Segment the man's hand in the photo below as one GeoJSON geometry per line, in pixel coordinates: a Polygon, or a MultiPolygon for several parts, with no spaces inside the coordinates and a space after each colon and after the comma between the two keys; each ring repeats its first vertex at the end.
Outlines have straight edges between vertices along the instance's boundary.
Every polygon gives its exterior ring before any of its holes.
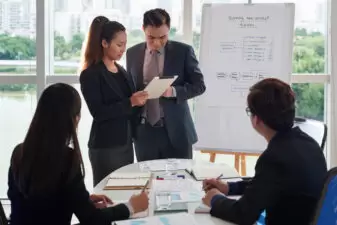
{"type": "Polygon", "coordinates": [[[210,189],[203,198],[202,200],[204,204],[210,207],[211,207],[211,201],[214,196],[219,195],[223,195],[218,189],[212,188],[214,189],[210,189]]]}
{"type": "Polygon", "coordinates": [[[106,208],[110,203],[110,205],[114,203],[106,196],[104,195],[96,195],[92,194],[94,195],[90,195],[90,198],[91,200],[94,204],[96,208],[106,208]]]}
{"type": "Polygon", "coordinates": [[[227,195],[229,191],[229,187],[227,182],[223,182],[219,180],[215,179],[207,179],[203,181],[203,188],[205,192],[208,192],[210,189],[215,188],[219,190],[222,193],[226,195],[227,195]]]}
{"type": "Polygon", "coordinates": [[[168,97],[166,98],[173,97],[173,89],[171,85],[167,90],[166,88],[166,91],[161,95],[164,97],[168,97]]]}

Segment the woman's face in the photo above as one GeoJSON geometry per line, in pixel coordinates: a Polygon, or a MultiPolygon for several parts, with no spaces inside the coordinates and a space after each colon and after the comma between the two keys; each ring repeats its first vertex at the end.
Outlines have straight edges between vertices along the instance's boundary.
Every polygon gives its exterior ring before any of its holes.
{"type": "Polygon", "coordinates": [[[125,52],[127,40],[127,36],[125,31],[119,31],[111,41],[108,45],[107,45],[103,43],[104,51],[105,49],[104,53],[109,59],[114,60],[118,60],[122,57],[124,52],[125,52]]]}

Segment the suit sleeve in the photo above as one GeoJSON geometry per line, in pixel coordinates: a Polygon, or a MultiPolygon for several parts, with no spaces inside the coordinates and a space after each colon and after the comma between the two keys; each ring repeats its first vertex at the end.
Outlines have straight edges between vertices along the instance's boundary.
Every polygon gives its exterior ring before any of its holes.
{"type": "Polygon", "coordinates": [[[250,182],[251,181],[239,181],[237,182],[228,182],[229,188],[228,196],[229,195],[242,195],[245,189],[250,182]]]}
{"type": "Polygon", "coordinates": [[[100,86],[99,74],[96,74],[91,71],[86,70],[81,73],[80,78],[81,90],[84,98],[87,104],[89,110],[94,120],[99,121],[103,121],[124,116],[131,115],[132,109],[131,102],[129,98],[125,98],[124,100],[108,105],[103,103],[100,86]]]}
{"type": "Polygon", "coordinates": [[[74,212],[81,224],[111,225],[112,221],[128,219],[130,215],[129,210],[125,204],[120,204],[115,206],[102,209],[97,209],[94,205],[90,199],[88,191],[86,190],[84,182],[82,176],[79,174],[74,182],[72,183],[68,193],[67,192],[67,196],[70,201],[70,204],[74,212]]]}
{"type": "Polygon", "coordinates": [[[185,84],[181,86],[181,85],[174,86],[176,93],[177,103],[182,102],[195,97],[204,93],[206,89],[203,76],[199,67],[199,64],[194,52],[193,48],[189,45],[188,47],[185,58],[185,77],[185,84]]]}
{"type": "Polygon", "coordinates": [[[277,175],[277,162],[264,161],[262,165],[261,159],[256,168],[256,174],[249,185],[246,187],[242,197],[238,200],[235,200],[224,197],[216,199],[213,204],[211,210],[211,215],[222,219],[228,221],[238,224],[243,225],[250,225],[257,221],[263,211],[268,207],[275,202],[281,192],[282,187],[278,180],[280,179],[277,175]]]}

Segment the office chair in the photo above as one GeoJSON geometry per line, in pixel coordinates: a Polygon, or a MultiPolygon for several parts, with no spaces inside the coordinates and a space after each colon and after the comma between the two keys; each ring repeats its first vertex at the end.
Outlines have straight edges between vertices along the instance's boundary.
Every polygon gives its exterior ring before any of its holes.
{"type": "Polygon", "coordinates": [[[298,126],[302,131],[306,133],[314,139],[319,143],[322,149],[324,149],[327,137],[327,125],[324,123],[323,122],[310,119],[308,119],[300,117],[296,117],[295,120],[294,126],[298,126]]]}
{"type": "Polygon", "coordinates": [[[1,201],[0,202],[0,225],[8,225],[8,220],[7,218],[3,207],[1,201]]]}
{"type": "Polygon", "coordinates": [[[337,167],[333,167],[335,168],[330,169],[326,180],[324,186],[320,199],[317,206],[312,225],[319,225],[336,224],[337,218],[337,167]]]}

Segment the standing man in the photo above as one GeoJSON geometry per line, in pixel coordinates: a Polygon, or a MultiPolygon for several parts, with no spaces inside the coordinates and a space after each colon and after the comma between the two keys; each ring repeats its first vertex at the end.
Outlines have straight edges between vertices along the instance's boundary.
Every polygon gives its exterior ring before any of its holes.
{"type": "Polygon", "coordinates": [[[135,149],[138,162],[139,161],[170,158],[181,158],[192,159],[192,146],[197,140],[197,136],[190,112],[187,100],[202,94],[206,89],[202,75],[193,48],[186,44],[174,41],[169,41],[168,37],[170,29],[170,16],[165,10],[157,8],[145,12],[143,20],[143,28],[146,38],[146,42],[138,44],[128,49],[127,54],[127,70],[131,75],[136,85],[137,90],[143,90],[145,87],[154,77],[158,76],[163,78],[177,75],[178,77],[172,85],[165,92],[160,99],[154,99],[148,100],[145,106],[139,109],[137,116],[138,125],[136,130],[135,139],[135,149]]]}

